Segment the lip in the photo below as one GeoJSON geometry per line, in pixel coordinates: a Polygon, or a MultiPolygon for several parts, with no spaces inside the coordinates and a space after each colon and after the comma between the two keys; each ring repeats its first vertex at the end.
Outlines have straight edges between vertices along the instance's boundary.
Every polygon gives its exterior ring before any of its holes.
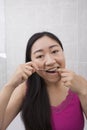
{"type": "Polygon", "coordinates": [[[54,67],[47,69],[39,69],[39,72],[44,72],[45,75],[49,78],[54,78],[52,79],[57,78],[58,78],[59,72],[58,74],[58,69],[61,67],[59,66],[55,67],[54,67]]]}
{"type": "Polygon", "coordinates": [[[47,72],[50,71],[48,72],[55,71],[55,72],[61,67],[58,66],[56,67],[55,67],[47,69],[39,69],[39,71],[43,71],[47,72]]]}
{"type": "Polygon", "coordinates": [[[44,71],[49,71],[49,72],[53,71],[57,71],[60,67],[58,66],[53,68],[47,69],[44,71]]]}

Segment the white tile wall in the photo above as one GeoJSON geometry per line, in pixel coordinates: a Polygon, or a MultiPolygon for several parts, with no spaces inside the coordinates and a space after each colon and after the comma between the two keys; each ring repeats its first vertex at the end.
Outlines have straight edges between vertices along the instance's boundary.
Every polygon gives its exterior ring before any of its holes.
{"type": "Polygon", "coordinates": [[[5,83],[6,83],[7,79],[7,67],[6,64],[7,66],[6,59],[7,58],[4,58],[0,57],[0,90],[5,83]]]}
{"type": "Polygon", "coordinates": [[[6,45],[5,40],[6,40],[5,37],[5,16],[4,12],[5,14],[4,10],[5,6],[4,5],[4,1],[2,0],[0,0],[0,90],[1,88],[4,84],[6,82],[7,76],[7,68],[6,64],[7,66],[6,61],[6,51],[5,46],[6,48],[5,43],[6,45]]]}
{"type": "MultiPolygon", "coordinates": [[[[6,63],[7,71],[7,78],[9,78],[10,74],[13,72],[17,65],[23,62],[24,62],[26,44],[29,37],[35,32],[42,31],[47,30],[45,31],[50,31],[54,33],[59,37],[62,42],[64,46],[66,59],[68,68],[72,69],[78,73],[82,75],[87,79],[87,54],[86,56],[87,48],[87,44],[86,46],[87,41],[86,37],[87,31],[87,1],[85,0],[35,0],[5,0],[5,13],[6,33],[5,31],[6,39],[6,45],[7,65],[6,63]]],[[[17,129],[20,130],[24,130],[24,128],[20,119],[19,114],[16,118],[8,128],[8,130],[13,130],[17,129]]],[[[86,127],[85,125],[85,130],[87,129],[86,127]]],[[[1,48],[5,48],[5,46],[1,48]]]]}
{"type": "Polygon", "coordinates": [[[0,0],[0,53],[4,53],[5,51],[5,21],[4,8],[5,8],[4,4],[4,0],[0,0]]]}

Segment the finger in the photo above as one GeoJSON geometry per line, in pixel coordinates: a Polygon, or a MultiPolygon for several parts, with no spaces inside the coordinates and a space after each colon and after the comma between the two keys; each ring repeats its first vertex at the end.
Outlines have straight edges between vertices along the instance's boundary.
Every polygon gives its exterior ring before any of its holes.
{"type": "Polygon", "coordinates": [[[29,76],[30,77],[32,75],[32,71],[25,71],[22,75],[22,80],[27,80],[29,76]]]}
{"type": "Polygon", "coordinates": [[[28,75],[24,73],[22,77],[22,82],[28,79],[28,75]]]}
{"type": "Polygon", "coordinates": [[[32,70],[25,69],[24,72],[25,75],[26,73],[27,77],[28,77],[32,75],[33,74],[33,70],[31,69],[32,70]]]}
{"type": "Polygon", "coordinates": [[[32,62],[27,62],[27,65],[33,67],[33,69],[38,70],[38,67],[36,63],[31,61],[32,62]]]}
{"type": "Polygon", "coordinates": [[[67,78],[64,77],[64,79],[62,76],[61,81],[65,83],[66,81],[67,83],[67,78]]]}
{"type": "Polygon", "coordinates": [[[61,80],[64,85],[65,86],[69,86],[69,80],[68,82],[66,78],[61,78],[61,80]]]}
{"type": "Polygon", "coordinates": [[[62,78],[63,77],[69,77],[70,75],[70,73],[69,73],[64,72],[60,74],[62,78]]]}
{"type": "Polygon", "coordinates": [[[29,66],[25,66],[25,71],[31,71],[33,74],[35,71],[35,69],[33,67],[29,66]]]}
{"type": "Polygon", "coordinates": [[[71,71],[65,68],[60,68],[59,67],[58,72],[63,73],[69,73],[71,71]]]}

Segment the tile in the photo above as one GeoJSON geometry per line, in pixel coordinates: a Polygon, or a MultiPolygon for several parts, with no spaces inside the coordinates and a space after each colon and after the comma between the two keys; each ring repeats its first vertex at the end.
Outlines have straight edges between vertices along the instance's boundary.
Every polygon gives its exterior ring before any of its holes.
{"type": "Polygon", "coordinates": [[[1,58],[0,56],[0,88],[3,87],[4,83],[5,84],[7,80],[7,66],[6,59],[5,58],[1,58]]]}
{"type": "Polygon", "coordinates": [[[86,78],[87,80],[87,62],[78,62],[78,70],[79,74],[80,74],[86,78]]]}
{"type": "Polygon", "coordinates": [[[67,61],[66,64],[66,68],[77,73],[78,73],[78,62],[76,61],[70,62],[72,61],[67,61]]]}

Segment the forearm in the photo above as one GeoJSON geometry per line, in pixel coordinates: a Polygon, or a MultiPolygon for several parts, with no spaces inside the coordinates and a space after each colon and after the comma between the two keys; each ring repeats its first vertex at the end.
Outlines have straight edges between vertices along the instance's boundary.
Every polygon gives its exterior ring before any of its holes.
{"type": "Polygon", "coordinates": [[[87,80],[84,79],[83,85],[82,88],[83,88],[81,92],[78,94],[82,107],[85,114],[87,120],[87,80]]]}
{"type": "Polygon", "coordinates": [[[86,117],[87,120],[87,94],[82,94],[84,95],[79,95],[79,97],[83,111],[86,117]]]}
{"type": "MultiPolygon", "coordinates": [[[[10,98],[15,88],[27,80],[29,77],[30,76],[35,72],[35,68],[31,66],[34,66],[32,62],[28,62],[30,63],[21,64],[16,70],[9,81],[8,82],[3,88],[0,93],[0,129],[2,126],[2,124],[4,120],[4,118],[6,114],[5,111],[6,113],[8,103],[9,103],[10,98]]],[[[13,104],[13,100],[12,103],[10,104],[13,104]]],[[[12,119],[14,116],[13,114],[13,116],[12,119]]]]}
{"type": "Polygon", "coordinates": [[[13,92],[15,88],[11,86],[13,85],[12,84],[8,84],[10,83],[6,84],[0,92],[0,128],[3,122],[5,111],[7,106],[12,93],[13,92]]]}

